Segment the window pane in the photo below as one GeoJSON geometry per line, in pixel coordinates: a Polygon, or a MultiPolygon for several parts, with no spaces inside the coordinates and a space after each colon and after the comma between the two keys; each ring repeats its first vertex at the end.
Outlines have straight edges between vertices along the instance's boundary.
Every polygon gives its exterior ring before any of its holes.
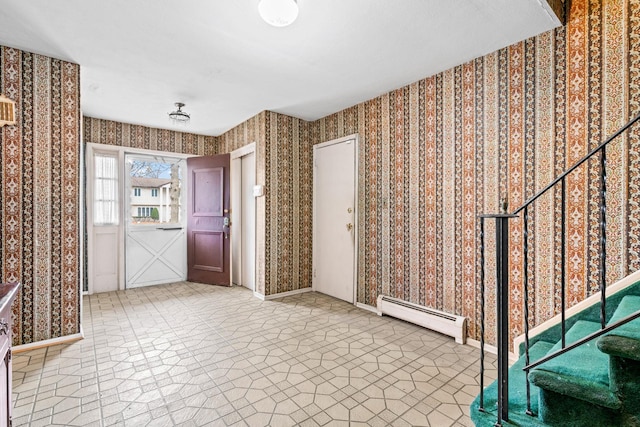
{"type": "Polygon", "coordinates": [[[94,172],[95,176],[94,187],[94,225],[118,225],[118,201],[117,186],[118,182],[117,169],[117,159],[115,156],[103,154],[95,154],[94,159],[94,172]]]}
{"type": "Polygon", "coordinates": [[[130,174],[129,185],[133,190],[130,194],[129,207],[130,205],[129,221],[133,224],[179,223],[181,219],[181,180],[183,160],[161,157],[132,156],[127,158],[128,170],[130,174]]]}

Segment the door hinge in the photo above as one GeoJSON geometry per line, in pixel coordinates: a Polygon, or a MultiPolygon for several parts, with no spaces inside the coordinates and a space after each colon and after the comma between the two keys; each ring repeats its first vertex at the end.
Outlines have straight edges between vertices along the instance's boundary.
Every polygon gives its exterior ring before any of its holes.
{"type": "Polygon", "coordinates": [[[314,267],[313,272],[313,278],[316,278],[317,277],[316,273],[316,269],[314,267]]]}
{"type": "Polygon", "coordinates": [[[10,416],[9,419],[9,427],[12,427],[12,416],[10,416]]]}
{"type": "Polygon", "coordinates": [[[8,361],[11,361],[12,359],[12,350],[10,349],[8,349],[8,361]]]}

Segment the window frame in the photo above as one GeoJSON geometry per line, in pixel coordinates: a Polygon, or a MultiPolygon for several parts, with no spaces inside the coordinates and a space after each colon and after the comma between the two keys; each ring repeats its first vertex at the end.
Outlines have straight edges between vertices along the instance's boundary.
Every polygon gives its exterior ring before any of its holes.
{"type": "Polygon", "coordinates": [[[93,188],[91,204],[92,204],[92,222],[94,226],[101,227],[120,226],[120,200],[119,189],[121,184],[120,180],[119,165],[119,157],[117,153],[111,153],[100,151],[94,151],[92,156],[93,168],[93,188]],[[115,173],[111,176],[99,176],[100,172],[108,166],[98,167],[98,159],[110,159],[113,164],[109,166],[115,173]],[[102,187],[102,194],[109,190],[107,183],[112,182],[110,187],[111,193],[111,198],[102,197],[98,198],[98,188],[102,187]],[[112,218],[109,222],[105,216],[105,206],[111,206],[108,210],[112,218]],[[102,208],[97,207],[102,204],[102,208]]]}

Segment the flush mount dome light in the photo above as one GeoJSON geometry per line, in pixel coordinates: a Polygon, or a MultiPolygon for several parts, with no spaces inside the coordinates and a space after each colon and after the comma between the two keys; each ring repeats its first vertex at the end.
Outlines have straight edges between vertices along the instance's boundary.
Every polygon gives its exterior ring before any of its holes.
{"type": "Polygon", "coordinates": [[[169,117],[174,123],[179,124],[186,124],[190,119],[190,115],[181,109],[186,105],[181,102],[177,102],[174,104],[178,109],[169,113],[168,112],[169,117]]]}
{"type": "Polygon", "coordinates": [[[298,9],[297,0],[259,0],[258,7],[259,13],[264,21],[273,26],[280,27],[284,27],[289,25],[295,21],[298,15],[298,9]]]}

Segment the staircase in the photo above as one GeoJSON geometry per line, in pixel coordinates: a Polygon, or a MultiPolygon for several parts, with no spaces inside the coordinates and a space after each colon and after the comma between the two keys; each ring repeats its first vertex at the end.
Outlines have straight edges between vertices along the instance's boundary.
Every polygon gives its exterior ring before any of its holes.
{"type": "MultiPolygon", "coordinates": [[[[470,407],[470,416],[476,426],[640,426],[640,271],[632,274],[635,283],[607,297],[606,268],[606,238],[607,234],[606,195],[606,146],[640,120],[639,114],[520,207],[511,213],[507,213],[505,202],[501,214],[480,215],[480,308],[480,392],[470,407]],[[528,305],[529,292],[528,263],[533,255],[528,251],[528,239],[531,231],[528,225],[530,211],[538,198],[550,190],[560,194],[562,207],[559,233],[562,237],[562,248],[566,245],[565,218],[566,177],[585,162],[599,161],[600,179],[599,221],[597,233],[599,237],[599,302],[567,318],[565,273],[561,274],[561,308],[557,325],[530,336],[528,305]],[[513,365],[509,366],[509,245],[509,220],[523,215],[523,254],[522,261],[523,281],[523,315],[524,340],[519,349],[519,358],[513,365]],[[496,240],[497,380],[484,389],[485,272],[484,233],[486,220],[495,220],[496,240]]],[[[561,266],[566,266],[563,248],[561,266]]]]}
{"type": "MultiPolygon", "coordinates": [[[[526,380],[527,376],[523,369],[527,364],[523,347],[519,360],[509,368],[509,420],[502,420],[502,426],[640,426],[640,318],[634,319],[574,348],[568,347],[589,335],[602,331],[596,306],[575,315],[567,321],[568,329],[565,335],[565,348],[570,349],[531,369],[528,376],[530,384],[530,409],[527,411],[526,380]]],[[[631,315],[640,316],[640,280],[632,285],[607,299],[607,306],[614,311],[606,326],[611,326],[631,315]]],[[[470,414],[476,426],[492,426],[496,424],[497,414],[497,381],[484,390],[484,411],[480,410],[479,395],[471,405],[470,414]]],[[[531,339],[529,354],[530,360],[542,360],[546,357],[562,350],[559,325],[531,339]]]]}

